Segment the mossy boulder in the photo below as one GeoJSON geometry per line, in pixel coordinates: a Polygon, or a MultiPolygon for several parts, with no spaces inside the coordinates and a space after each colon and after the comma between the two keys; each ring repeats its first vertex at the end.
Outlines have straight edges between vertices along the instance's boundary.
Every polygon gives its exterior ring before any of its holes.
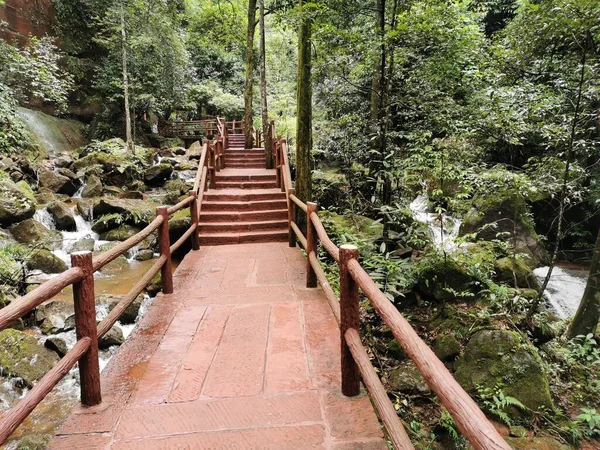
{"type": "Polygon", "coordinates": [[[23,182],[15,183],[2,173],[0,173],[0,226],[9,226],[27,219],[31,218],[35,213],[36,200],[28,186],[23,182]]]}
{"type": "Polygon", "coordinates": [[[116,325],[114,325],[106,334],[99,339],[98,345],[100,349],[106,349],[112,346],[118,346],[124,343],[125,339],[121,328],[116,325]]]}
{"type": "Polygon", "coordinates": [[[152,166],[148,168],[144,171],[144,181],[149,185],[160,185],[170,178],[173,172],[173,167],[169,164],[157,164],[159,165],[152,166]]]}
{"type": "Polygon", "coordinates": [[[344,175],[332,170],[333,171],[315,171],[313,174],[313,189],[315,201],[324,209],[334,207],[342,210],[349,205],[351,192],[347,181],[344,175]]]}
{"type": "Polygon", "coordinates": [[[74,308],[72,303],[59,300],[54,300],[43,304],[38,307],[35,312],[35,321],[38,325],[44,334],[54,334],[70,330],[65,320],[69,317],[74,314],[74,308]]]}
{"type": "Polygon", "coordinates": [[[59,201],[53,201],[47,205],[47,209],[53,218],[57,229],[67,231],[76,231],[76,224],[73,213],[71,209],[66,203],[59,201]]]}
{"type": "Polygon", "coordinates": [[[460,342],[451,334],[446,334],[438,337],[435,342],[434,351],[436,355],[440,360],[445,361],[452,361],[460,354],[461,348],[460,342]]]}
{"type": "Polygon", "coordinates": [[[30,270],[39,270],[47,274],[51,274],[60,273],[68,269],[65,262],[48,250],[42,249],[38,249],[33,252],[27,261],[27,268],[30,270]]]}
{"type": "Polygon", "coordinates": [[[44,345],[47,348],[57,353],[59,357],[63,357],[68,351],[68,347],[66,343],[63,339],[56,337],[50,337],[45,340],[44,345]]]}
{"type": "Polygon", "coordinates": [[[457,294],[461,294],[465,298],[473,298],[479,289],[478,280],[468,273],[464,265],[459,264],[456,260],[452,259],[445,260],[441,259],[431,259],[424,263],[424,267],[417,284],[417,288],[428,300],[443,302],[451,302],[457,300],[457,294]]]}
{"type": "Polygon", "coordinates": [[[166,201],[170,204],[174,204],[178,203],[180,197],[188,193],[190,188],[183,180],[177,179],[166,181],[164,188],[167,192],[166,201]]]}
{"type": "Polygon", "coordinates": [[[28,219],[10,228],[11,233],[17,242],[30,245],[35,246],[49,250],[53,250],[61,247],[62,243],[62,235],[59,231],[53,230],[49,230],[40,223],[32,219],[28,219]]]}
{"type": "Polygon", "coordinates": [[[93,216],[99,218],[104,215],[113,214],[121,214],[126,222],[132,225],[148,225],[156,216],[156,208],[154,204],[148,201],[143,200],[127,199],[106,197],[99,200],[93,207],[93,216]]]}
{"type": "Polygon", "coordinates": [[[102,182],[99,177],[93,175],[89,175],[86,180],[84,187],[81,194],[82,198],[89,198],[98,197],[102,195],[103,191],[103,187],[102,182]]]}
{"type": "Polygon", "coordinates": [[[140,249],[135,255],[135,260],[138,261],[146,261],[151,260],[154,256],[154,251],[150,249],[140,249]]]}
{"type": "Polygon", "coordinates": [[[189,229],[192,223],[189,207],[178,211],[169,218],[169,231],[171,243],[175,242],[178,239],[189,229]]]}
{"type": "Polygon", "coordinates": [[[483,330],[476,333],[468,343],[463,357],[456,362],[456,379],[468,392],[475,393],[481,388],[492,389],[501,389],[505,395],[514,397],[530,410],[536,411],[541,408],[547,411],[553,411],[554,407],[550,392],[548,380],[544,372],[542,361],[534,348],[522,342],[520,335],[516,332],[501,330],[483,330]]]}
{"type": "Polygon", "coordinates": [[[90,252],[94,250],[95,246],[95,240],[91,238],[86,238],[78,241],[70,248],[70,253],[83,252],[90,252]]]}
{"type": "Polygon", "coordinates": [[[33,336],[24,332],[12,329],[7,329],[0,332],[0,367],[4,375],[21,379],[24,386],[30,388],[50,370],[59,359],[56,353],[46,348],[33,336]]]}
{"type": "Polygon", "coordinates": [[[139,228],[128,225],[122,225],[117,228],[104,232],[100,233],[100,239],[108,241],[124,241],[130,238],[139,232],[140,230],[139,228]]]}
{"type": "Polygon", "coordinates": [[[40,168],[38,173],[39,183],[41,187],[47,188],[53,192],[70,196],[74,195],[78,191],[80,184],[76,179],[69,177],[45,167],[40,168]]]}
{"type": "Polygon", "coordinates": [[[327,228],[337,235],[346,234],[350,234],[370,239],[377,239],[381,237],[383,233],[383,224],[379,222],[364,216],[353,214],[346,214],[342,215],[327,211],[321,211],[319,214],[327,228]]]}
{"type": "MultiPolygon", "coordinates": [[[[139,295],[128,307],[120,317],[119,321],[124,324],[131,324],[135,322],[139,313],[140,308],[144,298],[144,295],[139,295]]],[[[118,304],[122,300],[123,296],[104,296],[107,300],[109,311],[112,311],[118,304]]]]}
{"type": "Polygon", "coordinates": [[[51,435],[47,434],[32,434],[20,438],[16,448],[16,450],[42,450],[46,449],[52,437],[51,435]]]}
{"type": "Polygon", "coordinates": [[[499,258],[495,263],[496,280],[504,282],[514,287],[515,282],[516,280],[517,287],[533,289],[538,289],[539,287],[537,280],[531,268],[521,260],[509,257],[499,258]]]}
{"type": "Polygon", "coordinates": [[[391,370],[387,376],[386,385],[388,389],[393,392],[400,392],[415,395],[431,395],[431,390],[420,373],[412,361],[407,360],[400,363],[399,367],[391,370]]]}
{"type": "Polygon", "coordinates": [[[161,291],[162,287],[162,283],[161,274],[157,273],[152,279],[146,288],[146,292],[147,292],[149,296],[153,297],[155,296],[161,291]]]}
{"type": "Polygon", "coordinates": [[[562,443],[554,438],[550,437],[535,437],[531,438],[527,437],[510,437],[505,439],[514,450],[573,450],[570,446],[562,443]]]}

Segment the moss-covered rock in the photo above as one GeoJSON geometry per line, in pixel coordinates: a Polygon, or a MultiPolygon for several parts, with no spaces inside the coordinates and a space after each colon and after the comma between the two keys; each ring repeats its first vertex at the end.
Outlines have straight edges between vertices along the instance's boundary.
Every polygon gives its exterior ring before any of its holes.
{"type": "Polygon", "coordinates": [[[345,176],[335,171],[331,170],[329,171],[315,171],[313,174],[313,189],[315,201],[324,209],[335,208],[339,211],[343,211],[349,204],[351,192],[345,176]]]}
{"type": "Polygon", "coordinates": [[[122,225],[117,228],[104,232],[100,233],[100,239],[108,241],[124,241],[137,234],[140,230],[139,228],[128,225],[122,225]]]}
{"type": "Polygon", "coordinates": [[[70,252],[71,253],[82,252],[90,252],[94,250],[95,246],[95,240],[91,238],[86,238],[78,241],[71,247],[70,252]]]}
{"type": "Polygon", "coordinates": [[[494,389],[499,388],[508,396],[514,397],[531,410],[536,411],[540,408],[550,411],[554,411],[548,380],[543,370],[542,362],[535,349],[522,342],[519,334],[515,332],[502,330],[483,330],[475,334],[468,343],[463,357],[456,362],[456,380],[469,392],[476,393],[479,388],[494,389]]]}
{"type": "Polygon", "coordinates": [[[32,219],[28,219],[10,228],[11,233],[17,242],[43,248],[49,250],[53,250],[61,247],[62,243],[62,235],[59,231],[53,230],[49,230],[40,223],[32,219]]]}
{"type": "Polygon", "coordinates": [[[468,273],[465,266],[457,263],[455,259],[449,259],[445,262],[443,259],[427,260],[419,277],[417,285],[418,290],[427,298],[433,301],[448,302],[455,301],[459,294],[465,298],[473,298],[479,288],[478,280],[468,273]]]}
{"type": "Polygon", "coordinates": [[[24,332],[12,329],[7,329],[0,332],[0,366],[4,374],[11,377],[20,378],[25,386],[30,388],[51,369],[58,360],[58,355],[54,352],[46,348],[33,336],[24,332]]]}
{"type": "Polygon", "coordinates": [[[431,390],[412,361],[408,360],[400,363],[400,366],[390,371],[387,377],[386,383],[388,390],[395,392],[399,392],[416,395],[431,395],[431,390]]]}
{"type": "Polygon", "coordinates": [[[329,231],[336,235],[349,234],[368,239],[377,239],[381,237],[383,233],[383,225],[379,222],[364,216],[353,214],[346,214],[342,215],[327,211],[320,211],[319,215],[329,231]]]}
{"type": "Polygon", "coordinates": [[[438,337],[435,342],[434,351],[436,355],[440,360],[445,361],[452,361],[460,354],[461,348],[460,342],[451,334],[446,334],[438,337]]]}
{"type": "Polygon", "coordinates": [[[501,281],[513,286],[514,286],[516,280],[517,287],[533,289],[538,289],[539,286],[536,278],[532,270],[529,266],[519,259],[515,259],[510,257],[499,258],[495,263],[495,267],[496,277],[498,281],[501,281]]]}
{"type": "Polygon", "coordinates": [[[103,187],[102,182],[99,177],[93,175],[89,175],[86,180],[84,187],[81,194],[82,198],[89,198],[98,197],[102,195],[103,191],[103,187]]]}
{"type": "Polygon", "coordinates": [[[104,215],[115,214],[121,214],[126,222],[132,225],[148,225],[156,216],[155,212],[156,208],[154,204],[148,201],[131,199],[125,199],[105,197],[99,200],[93,207],[93,213],[94,217],[98,218],[104,215]]]}
{"type": "Polygon", "coordinates": [[[190,188],[183,180],[177,179],[173,179],[175,180],[170,180],[165,183],[164,188],[167,192],[166,201],[170,204],[174,204],[178,203],[178,199],[189,192],[190,188]]]}
{"type": "Polygon", "coordinates": [[[67,343],[62,339],[54,336],[46,339],[43,345],[50,350],[56,352],[59,357],[63,357],[68,351],[67,343]]]}
{"type": "MultiPolygon", "coordinates": [[[[139,313],[140,308],[144,298],[144,295],[139,295],[128,307],[120,317],[119,321],[124,324],[130,324],[134,323],[139,313]]],[[[112,300],[108,305],[110,312],[114,309],[123,297],[121,296],[110,296],[112,300]]]]}
{"type": "Polygon", "coordinates": [[[33,196],[29,187],[22,184],[16,184],[3,173],[0,173],[0,226],[9,226],[27,219],[31,218],[35,213],[36,200],[33,196]]]}
{"type": "Polygon", "coordinates": [[[157,164],[159,165],[152,166],[148,168],[144,171],[144,181],[149,185],[160,185],[170,178],[173,172],[173,167],[169,164],[157,164]]]}
{"type": "Polygon", "coordinates": [[[116,346],[121,345],[125,341],[123,333],[120,327],[114,325],[105,335],[100,338],[98,344],[100,349],[106,349],[112,346],[116,346]]]}
{"type": "Polygon", "coordinates": [[[31,254],[27,261],[27,268],[30,270],[39,270],[47,274],[51,274],[60,273],[68,269],[65,262],[48,250],[42,249],[38,249],[31,254]]]}
{"type": "Polygon", "coordinates": [[[19,441],[17,445],[16,450],[42,450],[46,449],[52,437],[51,435],[47,434],[33,434],[22,437],[19,441]]]}
{"type": "Polygon", "coordinates": [[[56,171],[53,171],[45,167],[39,169],[38,175],[40,186],[48,189],[56,193],[72,196],[78,191],[80,183],[79,183],[74,179],[64,175],[56,171]]]}
{"type": "Polygon", "coordinates": [[[514,450],[572,450],[572,447],[562,443],[554,438],[550,437],[536,437],[532,438],[524,437],[510,437],[505,439],[514,450]]]}
{"type": "Polygon", "coordinates": [[[52,216],[56,225],[56,229],[67,231],[76,231],[76,224],[73,213],[71,209],[66,203],[59,201],[53,201],[47,205],[47,210],[52,216]]]}
{"type": "Polygon", "coordinates": [[[156,296],[161,290],[162,288],[162,281],[160,273],[157,273],[152,279],[146,288],[146,292],[152,297],[156,296]]]}

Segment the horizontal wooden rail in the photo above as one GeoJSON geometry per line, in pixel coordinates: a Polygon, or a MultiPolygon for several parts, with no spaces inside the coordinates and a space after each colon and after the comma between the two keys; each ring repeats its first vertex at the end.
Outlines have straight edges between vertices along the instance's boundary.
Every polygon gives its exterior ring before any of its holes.
{"type": "Polygon", "coordinates": [[[411,359],[429,386],[437,395],[442,403],[454,419],[458,428],[476,450],[510,450],[510,448],[473,400],[458,383],[444,365],[381,291],[355,258],[348,262],[348,271],[391,331],[406,353],[411,359]]]}
{"type": "Polygon", "coordinates": [[[0,311],[0,330],[4,330],[16,320],[22,317],[41,304],[50,299],[59,293],[66,287],[83,279],[83,271],[78,268],[72,268],[53,278],[47,281],[37,288],[26,295],[12,302],[0,311]]]}
{"type": "Polygon", "coordinates": [[[296,223],[292,222],[291,226],[297,238],[300,242],[303,248],[307,249],[307,241],[301,231],[298,227],[296,223]]]}
{"type": "Polygon", "coordinates": [[[48,372],[37,383],[18,404],[5,413],[0,424],[0,442],[4,442],[18,427],[25,419],[48,394],[69,372],[88,350],[93,342],[90,338],[83,338],[76,342],[72,349],[68,351],[62,359],[48,372]]]}
{"type": "Polygon", "coordinates": [[[295,203],[297,207],[298,207],[303,211],[306,213],[307,211],[307,207],[305,203],[300,200],[294,195],[290,195],[289,197],[291,201],[295,203]]]}
{"type": "Polygon", "coordinates": [[[316,213],[312,213],[309,217],[322,245],[329,254],[333,257],[336,262],[339,262],[340,257],[339,254],[339,249],[330,239],[320,219],[316,213]]]}
{"type": "Polygon", "coordinates": [[[317,255],[312,251],[308,257],[308,258],[320,284],[326,296],[326,297],[338,324],[340,323],[340,305],[338,299],[330,285],[327,278],[325,273],[318,259],[317,255]]]}
{"type": "Polygon", "coordinates": [[[368,390],[395,449],[398,450],[412,450],[414,448],[403,426],[398,420],[397,414],[392,404],[389,400],[387,393],[372,365],[369,357],[363,345],[359,334],[356,329],[348,329],[345,334],[345,339],[354,360],[358,366],[363,381],[368,390]]]}
{"type": "Polygon", "coordinates": [[[170,247],[170,253],[172,254],[180,248],[191,235],[195,232],[197,228],[197,224],[192,224],[188,230],[173,244],[170,247]]]}
{"type": "Polygon", "coordinates": [[[194,201],[194,198],[193,198],[189,196],[188,197],[181,201],[175,205],[168,208],[167,210],[169,215],[171,215],[188,206],[194,201]]]}

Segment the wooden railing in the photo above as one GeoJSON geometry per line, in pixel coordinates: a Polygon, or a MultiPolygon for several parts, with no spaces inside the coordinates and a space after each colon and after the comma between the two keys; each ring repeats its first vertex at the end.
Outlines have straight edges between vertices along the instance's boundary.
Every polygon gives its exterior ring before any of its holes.
{"type": "Polygon", "coordinates": [[[359,334],[359,288],[363,292],[417,368],[429,386],[437,395],[454,420],[458,428],[476,450],[510,450],[510,448],[474,401],[457,382],[448,370],[395,307],[386,297],[369,275],[361,266],[357,247],[350,245],[343,245],[338,248],[329,237],[319,217],[317,203],[303,203],[295,194],[290,174],[286,140],[279,139],[274,144],[274,155],[278,186],[287,193],[289,217],[289,245],[294,248],[297,239],[307,252],[307,287],[316,287],[318,282],[321,286],[340,326],[342,393],[347,396],[359,395],[361,376],[391,440],[397,450],[414,448],[372,364],[359,334]],[[339,300],[330,285],[317,256],[318,242],[340,266],[340,291],[339,300]],[[306,237],[301,231],[296,220],[297,214],[301,211],[306,215],[306,237]]]}
{"type": "Polygon", "coordinates": [[[226,126],[229,132],[229,134],[244,134],[244,122],[243,120],[239,121],[234,120],[232,121],[226,121],[223,119],[221,119],[226,126]]]}
{"type": "Polygon", "coordinates": [[[192,250],[199,250],[199,217],[205,190],[215,186],[215,173],[225,166],[224,153],[227,136],[227,129],[222,127],[215,141],[203,143],[195,142],[192,146],[200,147],[201,154],[194,186],[186,199],[171,207],[162,206],[156,209],[156,218],[140,232],[111,249],[95,257],[89,252],[71,254],[71,268],[0,310],[0,330],[6,329],[16,320],[29,313],[35,308],[55,296],[68,286],[73,285],[73,294],[77,342],[47,374],[43,376],[18,404],[3,414],[0,420],[0,444],[4,442],[71,369],[79,361],[81,403],[85,406],[98,405],[102,400],[98,354],[98,340],[107,333],[130,305],[146,287],[157,273],[161,272],[162,290],[164,294],[173,294],[173,283],[171,255],[191,238],[192,250]],[[108,264],[140,243],[157,230],[160,255],[152,266],[100,323],[96,324],[94,274],[108,264]],[[171,215],[189,206],[192,223],[188,230],[174,243],[170,243],[168,220],[171,215]]]}
{"type": "Polygon", "coordinates": [[[217,119],[205,119],[207,120],[177,121],[167,122],[164,126],[162,133],[165,136],[188,138],[196,138],[218,136],[217,119]]]}

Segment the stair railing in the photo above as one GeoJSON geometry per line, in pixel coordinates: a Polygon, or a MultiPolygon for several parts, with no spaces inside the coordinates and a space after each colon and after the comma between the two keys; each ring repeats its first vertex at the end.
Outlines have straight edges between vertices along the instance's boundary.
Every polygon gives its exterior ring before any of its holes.
{"type": "Polygon", "coordinates": [[[286,140],[278,139],[274,144],[274,155],[278,186],[285,191],[288,200],[289,246],[295,248],[297,240],[307,252],[307,287],[313,288],[320,284],[340,327],[341,351],[341,390],[346,397],[359,395],[361,378],[369,393],[395,449],[400,450],[414,449],[389,397],[370,360],[359,333],[359,289],[370,302],[419,371],[429,386],[437,395],[454,420],[459,430],[476,450],[511,450],[504,440],[475,402],[459,384],[448,370],[384,294],[360,264],[357,246],[348,245],[336,246],[329,237],[319,217],[317,203],[303,203],[295,194],[290,173],[286,140]],[[339,300],[329,283],[317,255],[318,244],[338,263],[340,270],[340,291],[339,300]],[[306,214],[306,235],[300,230],[296,218],[300,211],[306,214]]]}
{"type": "Polygon", "coordinates": [[[189,238],[193,250],[199,250],[199,220],[204,193],[210,187],[214,188],[216,169],[224,167],[223,150],[223,133],[215,141],[203,143],[195,142],[191,147],[201,147],[198,167],[194,185],[188,197],[171,207],[163,206],[156,208],[156,218],[137,234],[109,250],[94,257],[90,251],[71,254],[71,268],[44,283],[26,295],[15,300],[0,311],[0,331],[8,328],[18,319],[33,311],[37,307],[54,297],[65,288],[72,285],[75,316],[76,344],[35,385],[14,407],[4,413],[0,420],[0,445],[8,438],[73,367],[79,362],[81,404],[90,408],[101,403],[102,399],[98,353],[98,340],[106,334],[151,281],[156,274],[160,271],[163,294],[173,294],[173,269],[171,257],[189,238]],[[120,256],[125,254],[156,231],[158,235],[160,256],[151,267],[100,323],[96,324],[94,274],[120,256]],[[169,218],[175,213],[189,207],[192,224],[176,242],[171,243],[169,233],[169,218]]]}

